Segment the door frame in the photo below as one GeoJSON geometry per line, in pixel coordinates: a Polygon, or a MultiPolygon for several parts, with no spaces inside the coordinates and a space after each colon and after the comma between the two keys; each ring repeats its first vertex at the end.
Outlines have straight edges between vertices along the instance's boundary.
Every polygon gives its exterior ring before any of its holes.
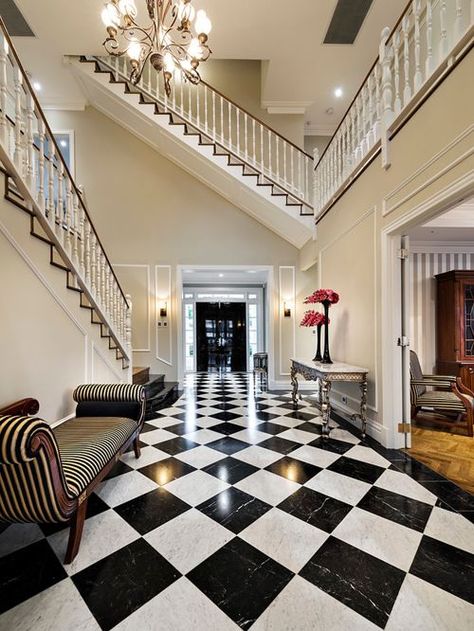
{"type": "Polygon", "coordinates": [[[398,449],[405,447],[405,436],[398,432],[398,424],[403,420],[403,400],[410,396],[409,387],[409,380],[404,379],[402,367],[402,351],[397,342],[402,330],[400,302],[402,288],[401,277],[401,261],[398,254],[401,237],[417,226],[434,218],[459,204],[464,200],[474,195],[474,182],[471,177],[463,179],[455,185],[448,186],[426,201],[419,204],[403,215],[395,218],[382,228],[381,235],[382,286],[381,291],[381,349],[383,370],[381,375],[383,388],[382,415],[384,424],[387,428],[387,447],[398,449]]]}
{"type": "MultiPolygon", "coordinates": [[[[177,327],[177,377],[180,384],[184,382],[185,368],[185,354],[183,332],[183,271],[187,269],[200,270],[233,271],[242,271],[253,270],[265,272],[267,285],[264,294],[263,303],[265,307],[265,339],[267,347],[268,357],[268,376],[269,382],[274,380],[274,348],[275,344],[274,337],[274,316],[276,301],[274,279],[274,265],[206,265],[180,264],[176,266],[176,285],[175,308],[177,327]]],[[[228,285],[228,283],[222,283],[222,285],[228,285]]]]}

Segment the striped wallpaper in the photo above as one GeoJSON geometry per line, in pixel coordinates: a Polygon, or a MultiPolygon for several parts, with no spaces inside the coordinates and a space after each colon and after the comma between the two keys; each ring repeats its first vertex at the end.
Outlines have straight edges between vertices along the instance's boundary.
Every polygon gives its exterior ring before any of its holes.
{"type": "Polygon", "coordinates": [[[410,272],[412,284],[411,303],[410,332],[411,348],[417,352],[424,372],[429,373],[434,372],[436,359],[435,341],[436,337],[435,324],[436,286],[435,275],[455,269],[462,270],[474,270],[474,247],[465,249],[470,251],[451,253],[445,252],[446,247],[441,248],[443,252],[429,251],[417,252],[414,245],[411,249],[410,262],[410,272]]]}

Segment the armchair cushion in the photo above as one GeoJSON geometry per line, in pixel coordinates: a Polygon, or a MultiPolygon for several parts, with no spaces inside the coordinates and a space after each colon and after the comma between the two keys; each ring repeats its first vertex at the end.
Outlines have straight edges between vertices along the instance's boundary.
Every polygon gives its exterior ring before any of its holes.
{"type": "Polygon", "coordinates": [[[430,391],[432,392],[427,392],[417,397],[417,405],[421,407],[430,407],[435,409],[452,411],[465,412],[466,408],[461,399],[456,396],[453,392],[441,391],[430,391]]]}
{"type": "Polygon", "coordinates": [[[134,384],[85,384],[77,387],[73,393],[73,398],[76,402],[89,401],[117,402],[140,403],[145,399],[145,390],[142,385],[134,384]]]}
{"type": "Polygon", "coordinates": [[[64,475],[70,492],[76,496],[80,495],[116,453],[137,428],[137,423],[133,419],[101,416],[103,417],[80,417],[57,427],[54,432],[62,460],[64,475]]]}
{"type": "Polygon", "coordinates": [[[80,401],[76,408],[76,417],[114,417],[131,418],[138,422],[141,418],[142,410],[142,406],[140,403],[132,402],[119,402],[97,401],[80,401]]]}

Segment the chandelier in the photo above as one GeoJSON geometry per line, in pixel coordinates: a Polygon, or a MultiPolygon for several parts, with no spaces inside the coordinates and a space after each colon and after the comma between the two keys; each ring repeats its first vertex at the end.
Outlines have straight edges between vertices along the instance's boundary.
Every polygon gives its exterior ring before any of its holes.
{"type": "Polygon", "coordinates": [[[150,20],[149,26],[141,26],[136,22],[137,10],[134,0],[110,0],[104,7],[101,17],[107,31],[107,37],[103,43],[108,54],[116,56],[128,55],[131,67],[130,80],[133,84],[137,84],[141,77],[147,62],[158,72],[163,72],[166,95],[171,95],[171,80],[175,71],[181,72],[185,79],[194,84],[200,83],[200,76],[198,70],[199,63],[208,59],[212,51],[207,44],[209,33],[212,27],[211,22],[204,10],[195,11],[190,0],[146,0],[147,9],[150,20]]]}

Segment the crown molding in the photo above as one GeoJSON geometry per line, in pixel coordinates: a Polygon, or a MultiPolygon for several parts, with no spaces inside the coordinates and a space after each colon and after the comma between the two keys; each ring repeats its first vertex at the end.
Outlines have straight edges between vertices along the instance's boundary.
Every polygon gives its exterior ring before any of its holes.
{"type": "Polygon", "coordinates": [[[311,106],[313,102],[307,101],[276,101],[266,100],[261,102],[262,108],[266,109],[269,114],[294,114],[305,115],[307,108],[311,106]]]}
{"type": "Polygon", "coordinates": [[[337,124],[333,123],[329,123],[326,124],[305,125],[304,131],[304,135],[307,136],[321,135],[322,136],[332,136],[337,128],[337,124]]]}
{"type": "Polygon", "coordinates": [[[60,98],[52,98],[48,98],[41,102],[42,110],[57,110],[80,111],[84,111],[87,105],[86,99],[74,101],[67,101],[60,98]]]}

